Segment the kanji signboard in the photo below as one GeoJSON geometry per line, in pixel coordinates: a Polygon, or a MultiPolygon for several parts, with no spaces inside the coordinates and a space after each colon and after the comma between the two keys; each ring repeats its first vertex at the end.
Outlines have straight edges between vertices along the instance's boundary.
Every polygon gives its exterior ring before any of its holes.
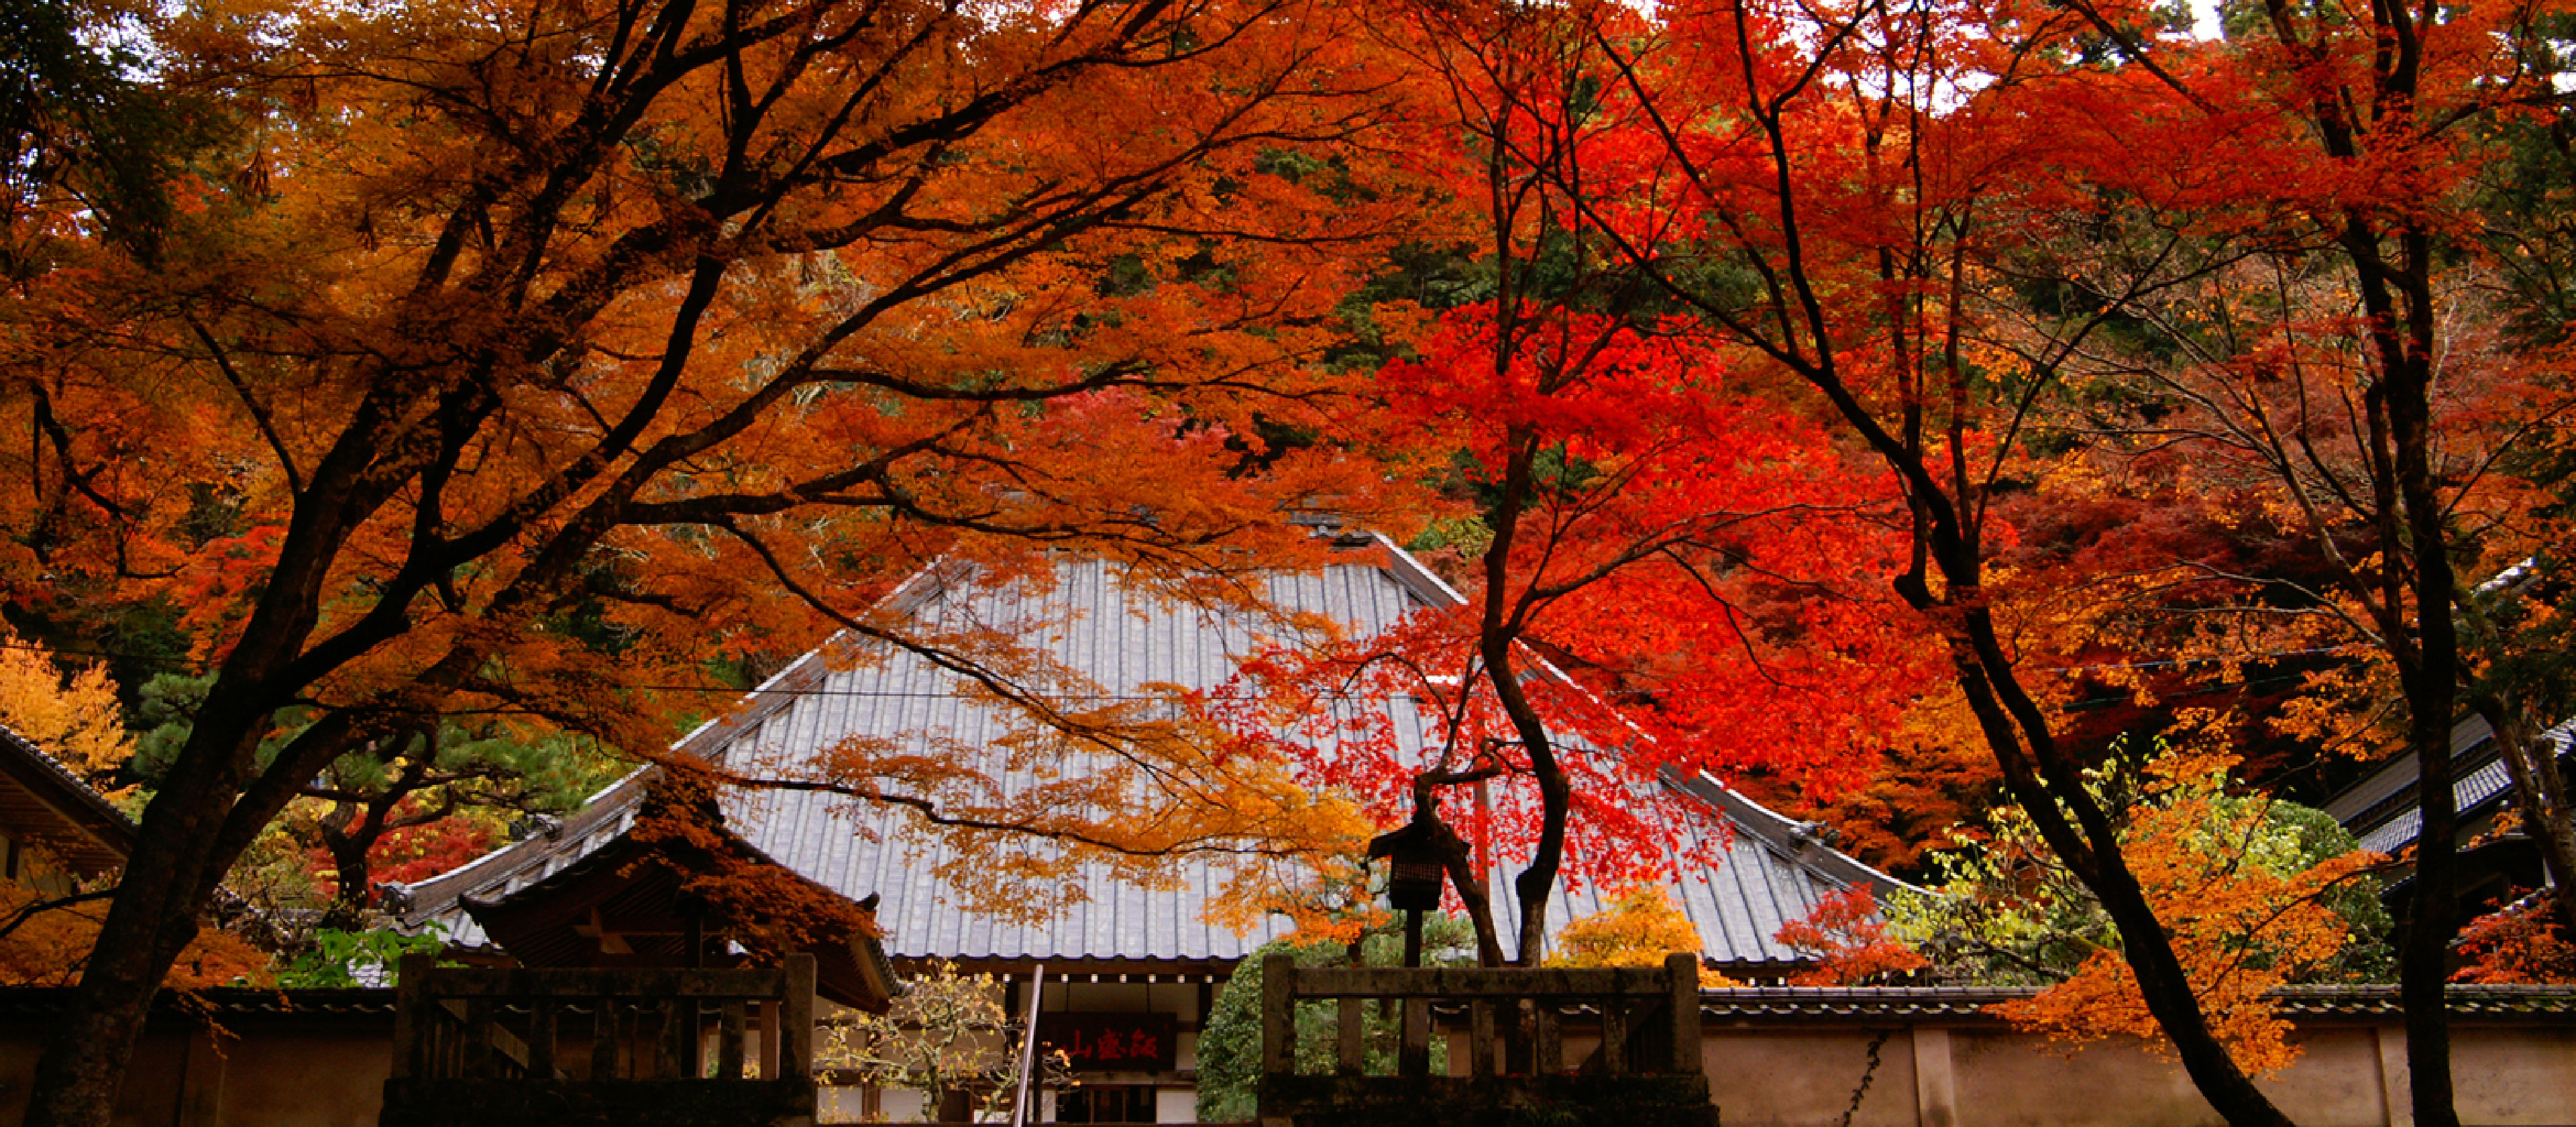
{"type": "Polygon", "coordinates": [[[1149,1012],[1143,1013],[1041,1013],[1038,1032],[1041,1052],[1062,1051],[1075,1071],[1169,1071],[1174,1068],[1178,1027],[1174,1014],[1149,1012]]]}

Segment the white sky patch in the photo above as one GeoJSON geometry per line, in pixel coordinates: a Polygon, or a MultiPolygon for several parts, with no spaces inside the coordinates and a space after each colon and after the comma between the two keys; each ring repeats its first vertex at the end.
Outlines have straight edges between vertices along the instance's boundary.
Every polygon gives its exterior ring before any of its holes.
{"type": "Polygon", "coordinates": [[[2201,40],[2214,40],[2222,38],[2221,21],[2216,0],[2191,0],[2190,7],[2193,17],[2192,35],[2201,40]]]}

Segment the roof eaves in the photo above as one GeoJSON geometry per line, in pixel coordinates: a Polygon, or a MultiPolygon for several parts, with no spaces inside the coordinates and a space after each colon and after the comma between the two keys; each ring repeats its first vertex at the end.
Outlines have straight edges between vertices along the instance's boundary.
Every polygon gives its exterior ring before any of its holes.
{"type": "Polygon", "coordinates": [[[658,768],[648,765],[637,768],[602,790],[558,824],[542,832],[497,848],[455,869],[417,882],[389,884],[407,919],[425,918],[462,903],[467,894],[503,882],[517,873],[541,866],[546,858],[571,850],[575,864],[588,854],[583,842],[604,823],[612,821],[641,800],[658,768]]]}
{"type": "MultiPolygon", "coordinates": [[[[2412,788],[2414,756],[2404,756],[2409,788],[2389,794],[2363,808],[2358,815],[2339,818],[2365,847],[2377,852],[2393,853],[2415,842],[2420,832],[2420,807],[2412,788]]],[[[2504,799],[2512,789],[2510,777],[2499,756],[2467,759],[2465,769],[2455,760],[2454,809],[2460,815],[2470,815],[2504,799]]],[[[2538,740],[2549,745],[2554,758],[2565,758],[2576,745],[2576,720],[2570,720],[2539,733],[2538,740]]],[[[2492,748],[2484,735],[2469,749],[2492,748]]],[[[2478,731],[2487,732],[2481,719],[2478,731]]]]}
{"type": "MultiPolygon", "coordinates": [[[[215,987],[185,990],[165,988],[152,998],[154,1013],[184,1016],[200,1029],[205,1018],[289,1017],[304,1020],[357,1019],[391,1021],[396,1007],[396,990],[386,987],[285,988],[265,987],[215,987]]],[[[72,987],[0,986],[0,1020],[19,1018],[53,1019],[69,1001],[72,987]]]]}
{"type": "Polygon", "coordinates": [[[28,737],[5,724],[0,724],[0,745],[18,753],[17,757],[33,767],[36,781],[57,793],[61,802],[77,809],[65,812],[83,818],[89,830],[104,837],[111,846],[130,854],[139,827],[133,820],[28,737]]]}
{"type": "Polygon", "coordinates": [[[1385,549],[1389,575],[1400,585],[1428,605],[1436,607],[1455,607],[1467,604],[1466,596],[1443,580],[1416,557],[1382,533],[1373,531],[1369,534],[1385,549]]]}
{"type": "Polygon", "coordinates": [[[1704,772],[1685,778],[1668,771],[1663,778],[1665,785],[1714,809],[1722,816],[1753,836],[1764,846],[1791,863],[1805,867],[1842,886],[1868,885],[1876,895],[1899,890],[1919,893],[1925,891],[1829,846],[1813,824],[1791,819],[1751,799],[1704,772]]]}

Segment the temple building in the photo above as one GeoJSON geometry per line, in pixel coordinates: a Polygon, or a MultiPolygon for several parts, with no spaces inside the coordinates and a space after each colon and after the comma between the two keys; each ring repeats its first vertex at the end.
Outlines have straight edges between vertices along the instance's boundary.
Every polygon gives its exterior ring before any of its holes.
{"type": "MultiPolygon", "coordinates": [[[[941,961],[1007,981],[1009,1013],[1025,1013],[1036,981],[1040,1034],[1069,1055],[1082,1083],[1045,1101],[1046,1120],[1060,1122],[1194,1122],[1197,1040],[1217,989],[1240,961],[1289,928],[1271,917],[1240,933],[1209,921],[1211,900],[1226,895],[1224,860],[1178,858],[1173,880],[1139,884],[1097,864],[1079,872],[1080,902],[1037,919],[1005,912],[938,874],[956,855],[903,808],[810,791],[754,789],[722,797],[723,848],[873,913],[876,934],[833,934],[810,946],[819,962],[818,992],[843,1007],[882,1009],[895,976],[941,961]]],[[[1116,565],[1061,556],[1051,583],[981,583],[959,569],[932,568],[890,596],[877,615],[898,615],[931,634],[1000,629],[1044,641],[1052,660],[1109,694],[1147,694],[1210,689],[1227,681],[1275,623],[1328,618],[1349,635],[1368,636],[1421,609],[1458,605],[1462,597],[1384,537],[1342,535],[1323,570],[1268,576],[1264,622],[1177,602],[1123,581],[1116,565]]],[[[656,772],[648,767],[609,787],[572,815],[446,875],[391,891],[403,919],[442,926],[453,950],[493,963],[533,966],[691,965],[740,954],[718,912],[700,911],[630,833],[655,792],[656,772]]],[[[1011,722],[952,671],[919,654],[886,649],[855,660],[827,645],[788,665],[729,714],[684,737],[674,751],[725,768],[788,773],[854,738],[896,748],[933,738],[952,748],[1002,738],[1011,722]]],[[[1699,931],[1704,967],[1742,981],[1775,981],[1801,962],[1772,935],[1831,895],[1857,885],[1884,892],[1895,880],[1829,848],[1814,827],[1782,816],[1707,777],[1663,780],[1687,827],[1722,863],[1680,874],[1671,895],[1699,931]]],[[[913,1118],[920,1110],[907,1091],[829,1092],[823,1118],[913,1118]]],[[[1548,917],[1559,924],[1603,910],[1600,890],[1558,891],[1548,917]]],[[[1518,913],[1501,863],[1489,884],[1507,946],[1518,913]]]]}

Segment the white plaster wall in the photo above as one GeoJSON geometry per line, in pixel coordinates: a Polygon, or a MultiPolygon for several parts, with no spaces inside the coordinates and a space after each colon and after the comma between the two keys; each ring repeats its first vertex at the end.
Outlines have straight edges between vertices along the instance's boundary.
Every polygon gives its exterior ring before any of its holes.
{"type": "MultiPolygon", "coordinates": [[[[2106,1039],[2078,1048],[1982,1023],[1971,1027],[1899,1028],[1882,1045],[1879,1065],[1850,1122],[1859,1127],[2193,1127],[2221,1124],[2179,1065],[2134,1038],[2106,1039]]],[[[1865,1072],[1873,1028],[1735,1027],[1704,1032],[1703,1056],[1715,1102],[1727,1127],[1800,1127],[1839,1122],[1865,1072]]],[[[2402,1032],[2397,1026],[2313,1026],[2293,1038],[2303,1052],[2296,1064],[2260,1082],[2272,1099],[2301,1127],[2397,1127],[2408,1123],[2402,1032]]],[[[2465,1124],[2512,1127],[2576,1124],[2576,1028],[2463,1026],[2455,1030],[2454,1055],[2459,1110],[2465,1124]]]]}
{"type": "MultiPolygon", "coordinates": [[[[1838,1123],[1868,1068],[1868,1052],[1875,1030],[1739,1028],[1705,1030],[1702,1053],[1714,1100],[1727,1127],[1795,1126],[1838,1123]]],[[[1910,1034],[1900,1028],[1880,1047],[1879,1064],[1851,1121],[1852,1127],[1916,1127],[1915,1074],[1910,1034]]]]}
{"type": "Polygon", "coordinates": [[[2576,1124],[2576,1029],[2539,1027],[2520,1029],[2465,1028],[2455,1026],[2453,1033],[2454,1086],[2457,1107],[2465,1124],[2576,1124]]]}

